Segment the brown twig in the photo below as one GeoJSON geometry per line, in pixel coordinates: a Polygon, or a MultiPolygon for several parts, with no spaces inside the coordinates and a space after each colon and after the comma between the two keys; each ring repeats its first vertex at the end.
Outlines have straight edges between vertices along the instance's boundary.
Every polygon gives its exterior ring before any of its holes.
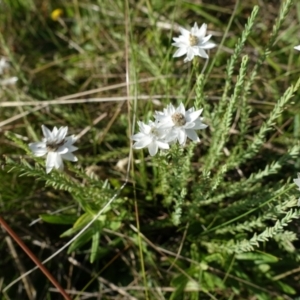
{"type": "Polygon", "coordinates": [[[41,270],[50,281],[59,291],[66,300],[71,300],[70,296],[69,296],[56,280],[45,267],[31,251],[23,242],[4,220],[0,215],[0,223],[2,226],[14,240],[23,250],[31,259],[41,270]]]}

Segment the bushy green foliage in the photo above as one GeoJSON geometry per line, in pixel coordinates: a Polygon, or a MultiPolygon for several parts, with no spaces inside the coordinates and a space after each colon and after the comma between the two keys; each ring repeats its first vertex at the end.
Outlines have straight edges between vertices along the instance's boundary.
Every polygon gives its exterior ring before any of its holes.
{"type": "MultiPolygon", "coordinates": [[[[184,66],[182,61],[171,58],[170,41],[163,30],[155,27],[168,19],[159,13],[160,1],[155,1],[135,10],[129,2],[116,1],[99,12],[102,3],[86,1],[65,5],[65,12],[68,18],[32,20],[32,14],[44,8],[30,1],[4,2],[10,15],[15,16],[25,12],[30,21],[46,27],[44,32],[29,30],[21,33],[35,41],[41,35],[51,46],[47,53],[56,56],[55,60],[42,55],[38,61],[24,59],[19,53],[13,53],[6,33],[0,35],[4,53],[10,60],[19,79],[18,86],[1,88],[1,97],[10,109],[0,114],[4,119],[19,115],[18,126],[8,127],[6,123],[2,124],[5,135],[1,138],[3,155],[0,190],[0,203],[3,215],[12,225],[16,220],[16,229],[27,226],[18,222],[10,212],[14,207],[27,210],[32,200],[38,213],[27,211],[26,221],[33,219],[39,215],[42,226],[57,226],[60,237],[43,234],[40,238],[52,244],[52,239],[58,240],[58,247],[49,246],[50,252],[37,254],[42,261],[53,253],[53,261],[59,264],[56,254],[79,268],[72,277],[64,265],[49,266],[57,276],[61,272],[70,282],[89,273],[87,280],[69,285],[78,291],[77,300],[83,292],[103,294],[103,299],[190,299],[291,299],[290,295],[296,296],[300,287],[296,276],[291,276],[300,260],[300,254],[297,248],[297,226],[300,214],[296,185],[292,181],[300,167],[299,163],[300,145],[288,126],[300,105],[294,104],[300,83],[300,78],[294,70],[283,75],[275,74],[276,57],[271,55],[284,45],[280,38],[291,8],[300,6],[288,0],[282,2],[270,36],[265,37],[253,56],[247,43],[254,44],[256,25],[260,16],[260,9],[256,5],[245,19],[242,32],[230,40],[232,49],[214,60],[216,69],[223,68],[216,77],[213,70],[207,73],[205,62],[199,61],[184,66]],[[152,118],[155,110],[160,110],[170,103],[182,102],[188,107],[203,108],[204,123],[210,126],[199,132],[201,143],[189,142],[184,146],[172,143],[170,150],[160,151],[155,157],[148,157],[148,152],[133,150],[131,138],[137,119],[146,121],[152,118]],[[42,124],[69,126],[71,131],[81,136],[77,143],[79,163],[67,163],[64,173],[54,170],[46,175],[44,158],[36,158],[27,146],[29,142],[40,140],[40,128],[42,124]],[[114,98],[124,96],[126,85],[127,104],[105,104],[100,98],[114,98]],[[260,81],[268,81],[273,74],[283,81],[266,87],[260,85],[260,81]],[[107,74],[124,74],[125,65],[127,83],[119,85],[118,78],[107,74]],[[149,28],[140,27],[135,23],[149,14],[149,28]],[[34,74],[51,67],[51,63],[56,68],[39,79],[34,74]],[[100,43],[92,28],[101,21],[101,39],[100,43]],[[111,17],[112,10],[126,22],[113,24],[111,17]],[[143,72],[154,79],[145,84],[141,80],[143,72]],[[63,78],[63,82],[49,76],[51,72],[63,78]],[[58,99],[52,107],[43,100],[58,99]],[[102,87],[94,78],[105,77],[102,87]],[[60,104],[60,102],[74,99],[75,104],[60,104]],[[21,203],[10,204],[14,198],[24,202],[24,208],[21,203]],[[127,56],[125,62],[121,50],[125,47],[127,56]],[[108,93],[112,88],[118,88],[115,95],[108,93]],[[272,103],[270,110],[265,106],[268,101],[272,103]],[[59,39],[63,40],[70,46],[62,45],[59,39]],[[57,85],[50,89],[52,79],[57,85]],[[69,18],[76,20],[69,24],[69,18]],[[15,106],[9,103],[21,102],[15,106]]],[[[211,15],[205,15],[205,6],[194,6],[188,2],[183,4],[185,15],[192,8],[214,24],[220,22],[211,15]]],[[[6,289],[3,297],[18,297],[26,294],[6,289]]],[[[10,273],[4,280],[4,289],[19,275],[10,273]]],[[[47,286],[37,290],[41,298],[50,293],[47,286]]],[[[172,22],[176,22],[177,4],[168,4],[173,10],[172,22]]],[[[10,23],[9,18],[1,17],[0,23],[10,23]]],[[[16,20],[15,29],[21,28],[22,22],[16,20]]],[[[29,51],[30,47],[24,39],[22,46],[29,51]]],[[[9,260],[2,262],[4,271],[9,260]]],[[[216,11],[216,6],[212,5],[207,8],[216,11]]],[[[285,44],[286,51],[294,46],[285,44]]],[[[27,258],[21,257],[27,266],[27,258]]],[[[2,242],[1,250],[7,246],[2,242]]]]}

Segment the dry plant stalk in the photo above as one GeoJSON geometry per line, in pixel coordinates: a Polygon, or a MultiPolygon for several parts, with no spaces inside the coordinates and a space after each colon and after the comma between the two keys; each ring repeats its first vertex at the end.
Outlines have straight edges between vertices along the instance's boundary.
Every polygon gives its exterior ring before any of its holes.
{"type": "Polygon", "coordinates": [[[0,223],[1,225],[8,233],[14,240],[23,250],[31,259],[40,269],[49,280],[59,291],[63,297],[63,298],[67,300],[71,300],[70,296],[69,296],[61,286],[45,267],[39,260],[23,242],[4,220],[0,215],[0,223]]]}

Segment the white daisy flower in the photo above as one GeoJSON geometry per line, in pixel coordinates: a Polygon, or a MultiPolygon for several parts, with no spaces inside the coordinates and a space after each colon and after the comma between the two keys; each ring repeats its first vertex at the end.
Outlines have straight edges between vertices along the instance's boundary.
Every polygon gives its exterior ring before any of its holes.
{"type": "Polygon", "coordinates": [[[300,51],[300,45],[296,46],[295,45],[294,49],[300,51]]]}
{"type": "Polygon", "coordinates": [[[169,132],[166,137],[169,141],[172,140],[177,140],[182,145],[186,144],[187,137],[193,141],[200,142],[200,140],[195,131],[195,130],[204,129],[208,127],[208,125],[202,123],[203,118],[199,118],[203,110],[203,109],[195,111],[193,107],[186,111],[183,104],[181,102],[177,109],[171,104],[168,105],[166,109],[162,112],[156,112],[154,118],[160,123],[160,128],[165,129],[169,129],[169,132]]]}
{"type": "Polygon", "coordinates": [[[41,157],[47,154],[46,163],[46,173],[50,173],[53,168],[60,170],[63,170],[63,159],[70,161],[76,162],[78,159],[71,153],[79,148],[72,145],[76,140],[74,135],[66,137],[68,127],[60,127],[58,130],[55,126],[51,132],[46,126],[42,125],[42,129],[44,136],[43,140],[40,142],[30,143],[29,146],[35,156],[41,157]]]}
{"type": "Polygon", "coordinates": [[[185,57],[184,62],[191,61],[195,56],[199,56],[208,59],[209,57],[205,50],[214,48],[217,45],[209,41],[211,35],[206,36],[207,24],[204,23],[199,29],[196,21],[194,25],[191,30],[191,32],[181,27],[180,28],[181,35],[177,38],[172,39],[176,42],[171,45],[180,48],[174,53],[173,57],[179,57],[187,54],[186,59],[185,57]]]}
{"type": "Polygon", "coordinates": [[[134,149],[141,149],[147,147],[149,152],[151,156],[153,156],[157,154],[159,148],[162,149],[169,149],[169,145],[167,140],[165,138],[168,132],[167,130],[159,128],[159,125],[156,123],[151,121],[150,120],[148,124],[138,121],[140,132],[132,136],[132,140],[136,141],[133,146],[134,149]]]}

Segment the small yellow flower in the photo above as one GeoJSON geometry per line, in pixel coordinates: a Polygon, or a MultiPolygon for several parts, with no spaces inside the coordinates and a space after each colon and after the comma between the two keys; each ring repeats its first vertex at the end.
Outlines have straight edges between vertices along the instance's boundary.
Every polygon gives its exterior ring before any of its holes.
{"type": "Polygon", "coordinates": [[[54,10],[53,10],[51,14],[51,18],[53,21],[57,21],[63,14],[63,10],[59,8],[54,10]]]}

